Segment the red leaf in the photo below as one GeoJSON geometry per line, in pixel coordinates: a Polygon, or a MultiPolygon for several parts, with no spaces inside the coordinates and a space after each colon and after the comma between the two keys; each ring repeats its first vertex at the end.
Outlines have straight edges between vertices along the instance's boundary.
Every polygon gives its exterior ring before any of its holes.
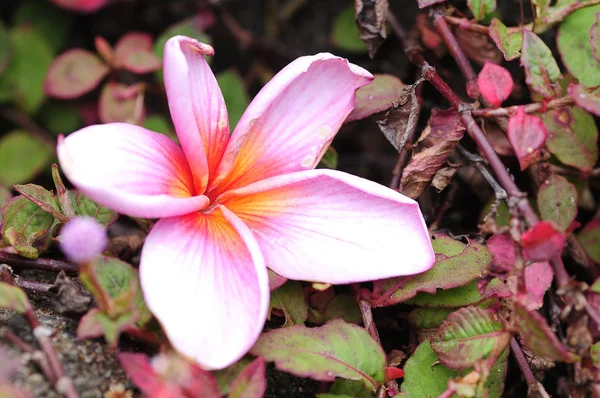
{"type": "Polygon", "coordinates": [[[152,366],[148,358],[144,354],[126,353],[119,353],[118,358],[122,366],[129,377],[138,388],[144,393],[152,396],[154,392],[160,391],[165,385],[165,383],[155,371],[152,366]]]}
{"type": "Polygon", "coordinates": [[[477,82],[479,90],[486,100],[496,107],[500,106],[502,102],[508,98],[512,91],[514,83],[510,73],[505,68],[487,61],[477,78],[477,82]]]}
{"type": "Polygon", "coordinates": [[[542,262],[534,262],[525,269],[525,286],[528,294],[527,303],[527,308],[530,310],[542,308],[543,303],[543,299],[546,291],[551,285],[553,278],[553,271],[550,265],[547,261],[542,262]]]}
{"type": "Polygon", "coordinates": [[[229,397],[232,398],[262,398],[266,389],[265,364],[264,358],[259,357],[251,363],[241,372],[238,375],[232,382],[229,397]]]}
{"type": "Polygon", "coordinates": [[[516,251],[515,243],[508,234],[497,234],[492,236],[487,240],[486,245],[488,249],[493,255],[493,264],[499,267],[504,271],[509,272],[513,269],[515,263],[516,251]]]}
{"type": "Polygon", "coordinates": [[[522,234],[521,239],[524,259],[530,261],[546,261],[561,253],[564,247],[566,240],[566,236],[554,228],[551,222],[544,221],[539,223],[527,231],[522,234]]]}
{"type": "Polygon", "coordinates": [[[516,114],[510,117],[508,124],[507,135],[518,159],[521,169],[524,170],[540,158],[540,149],[544,144],[548,136],[548,133],[542,120],[536,116],[526,114],[523,106],[519,106],[516,114]]]}
{"type": "Polygon", "coordinates": [[[386,382],[387,382],[400,378],[404,377],[405,373],[403,370],[396,367],[386,367],[386,376],[385,378],[386,382]]]}
{"type": "Polygon", "coordinates": [[[94,54],[85,50],[76,48],[68,51],[59,56],[52,62],[45,80],[44,87],[45,92],[50,96],[63,99],[72,99],[80,96],[94,89],[99,83],[109,72],[109,68],[94,54]]]}

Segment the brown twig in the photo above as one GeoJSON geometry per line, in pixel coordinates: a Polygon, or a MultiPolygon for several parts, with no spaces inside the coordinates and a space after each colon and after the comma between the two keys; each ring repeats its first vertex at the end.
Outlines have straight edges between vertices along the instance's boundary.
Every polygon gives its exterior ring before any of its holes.
{"type": "MultiPolygon", "coordinates": [[[[50,338],[52,331],[48,328],[40,323],[33,311],[32,307],[28,307],[23,314],[27,320],[33,332],[33,334],[43,353],[49,365],[47,370],[46,376],[58,393],[68,398],[80,398],[76,390],[72,379],[66,375],[64,369],[55,352],[50,338]]],[[[0,271],[0,278],[6,283],[14,285],[14,279],[11,272],[7,267],[3,267],[0,271]]]]}
{"type": "Polygon", "coordinates": [[[15,286],[19,287],[28,292],[42,295],[51,297],[55,295],[50,290],[53,286],[50,284],[34,281],[26,280],[19,276],[15,275],[13,281],[15,286]]]}
{"type": "Polygon", "coordinates": [[[381,344],[377,328],[374,322],[372,313],[372,309],[371,305],[368,301],[364,300],[358,300],[358,304],[361,314],[364,326],[367,330],[373,339],[379,344],[381,344]]]}
{"type": "Polygon", "coordinates": [[[565,96],[550,101],[546,103],[533,103],[525,105],[516,106],[512,106],[504,108],[488,109],[476,109],[471,112],[474,117],[492,118],[503,117],[509,117],[515,114],[519,107],[523,106],[526,113],[531,113],[544,112],[548,110],[574,105],[574,99],[570,96],[565,96]]]}
{"type": "MultiPolygon", "coordinates": [[[[529,392],[531,394],[537,391],[541,392],[543,396],[548,396],[544,388],[538,381],[535,377],[523,352],[515,337],[512,337],[510,343],[511,350],[516,361],[523,375],[528,386],[529,392]]],[[[533,394],[528,396],[534,396],[533,394]]]]}
{"type": "Polygon", "coordinates": [[[79,271],[79,267],[77,264],[67,261],[56,260],[45,258],[29,259],[13,254],[6,253],[0,251],[0,263],[5,263],[15,268],[20,268],[33,269],[45,271],[58,272],[63,271],[69,275],[77,275],[79,271]]]}

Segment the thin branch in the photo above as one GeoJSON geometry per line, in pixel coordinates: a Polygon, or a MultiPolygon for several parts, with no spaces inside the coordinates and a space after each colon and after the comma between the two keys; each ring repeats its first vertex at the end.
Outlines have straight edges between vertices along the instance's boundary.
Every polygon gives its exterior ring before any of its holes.
{"type": "Polygon", "coordinates": [[[25,258],[18,255],[6,253],[0,251],[0,263],[4,263],[16,268],[34,269],[38,270],[56,272],[64,271],[67,275],[78,275],[79,271],[79,267],[77,264],[67,261],[55,260],[46,258],[30,259],[25,258]]]}
{"type": "Polygon", "coordinates": [[[570,106],[574,105],[574,99],[570,96],[565,96],[550,101],[546,103],[533,103],[525,105],[513,106],[504,108],[488,109],[476,109],[471,112],[474,117],[494,118],[501,117],[509,117],[515,114],[519,107],[523,106],[526,113],[535,113],[539,112],[542,113],[548,110],[561,108],[566,106],[570,106]]]}
{"type": "Polygon", "coordinates": [[[523,352],[515,337],[512,337],[510,344],[511,350],[516,361],[528,385],[529,395],[530,396],[536,392],[539,392],[541,396],[549,396],[542,385],[538,381],[535,377],[523,352]]]}

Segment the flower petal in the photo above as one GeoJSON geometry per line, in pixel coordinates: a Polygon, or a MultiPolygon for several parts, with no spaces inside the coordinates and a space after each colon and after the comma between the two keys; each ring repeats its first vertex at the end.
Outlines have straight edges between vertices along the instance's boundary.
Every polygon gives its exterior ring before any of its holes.
{"type": "Polygon", "coordinates": [[[173,346],[184,355],[192,358],[205,368],[218,369],[226,367],[244,355],[252,346],[262,330],[269,303],[269,289],[267,272],[261,252],[255,239],[247,226],[228,210],[220,205],[210,214],[199,213],[159,220],[147,237],[142,254],[140,270],[141,285],[149,308],[162,324],[173,346]]]}
{"type": "Polygon", "coordinates": [[[218,171],[219,176],[212,186],[216,186],[216,193],[250,184],[262,179],[286,173],[314,168],[325,150],[354,106],[355,92],[358,88],[369,83],[373,78],[370,73],[344,59],[324,53],[318,55],[298,58],[281,71],[263,88],[250,105],[235,128],[218,171]]]}
{"type": "Polygon", "coordinates": [[[130,216],[154,218],[181,215],[206,207],[209,201],[206,196],[190,196],[193,189],[192,175],[182,150],[171,140],[167,137],[136,126],[122,123],[89,126],[59,140],[57,150],[60,163],[66,175],[75,186],[95,201],[116,211],[130,216]]]}
{"type": "Polygon", "coordinates": [[[309,170],[271,178],[227,193],[217,200],[229,208],[248,225],[256,237],[264,254],[267,266],[286,278],[331,283],[350,283],[420,273],[433,266],[434,256],[426,226],[416,202],[392,190],[370,181],[341,172],[330,170],[309,170]]]}
{"type": "Polygon", "coordinates": [[[194,175],[196,193],[203,193],[210,179],[216,176],[215,172],[225,150],[229,137],[229,128],[228,115],[223,97],[215,77],[204,56],[214,56],[214,50],[211,46],[183,36],[175,36],[166,42],[164,52],[164,77],[169,106],[178,137],[194,175]]]}

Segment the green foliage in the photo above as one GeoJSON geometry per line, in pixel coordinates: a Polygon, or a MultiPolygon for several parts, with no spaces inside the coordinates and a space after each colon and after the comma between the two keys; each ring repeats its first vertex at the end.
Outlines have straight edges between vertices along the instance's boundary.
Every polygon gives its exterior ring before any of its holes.
{"type": "Polygon", "coordinates": [[[5,243],[14,247],[16,251],[20,254],[30,258],[37,258],[38,250],[33,246],[36,240],[46,234],[50,229],[54,222],[54,217],[50,214],[42,210],[39,206],[22,196],[19,196],[12,199],[4,206],[1,227],[2,235],[5,243]]]}
{"type": "Polygon", "coordinates": [[[531,89],[546,98],[552,98],[557,96],[560,92],[560,88],[557,83],[561,73],[551,51],[545,43],[533,32],[524,29],[522,34],[523,36],[521,64],[524,68],[526,73],[526,81],[531,89]]]}
{"type": "Polygon", "coordinates": [[[355,10],[354,6],[349,6],[342,11],[335,17],[330,37],[331,43],[340,50],[357,53],[363,53],[367,51],[367,48],[364,42],[360,37],[358,28],[355,19],[355,10]]]}
{"type": "Polygon", "coordinates": [[[582,84],[587,87],[594,87],[600,85],[600,65],[598,60],[594,56],[591,44],[590,30],[595,22],[597,13],[600,12],[600,5],[586,7],[572,13],[560,25],[557,41],[558,48],[561,54],[562,59],[569,72],[582,84]]]}
{"type": "Polygon", "coordinates": [[[53,150],[49,145],[41,141],[24,131],[17,130],[9,133],[0,138],[0,184],[8,186],[24,182],[32,178],[36,175],[47,165],[51,158],[53,150]]]}
{"type": "Polygon", "coordinates": [[[496,8],[496,0],[468,0],[467,3],[476,20],[480,20],[484,19],[486,15],[491,14],[496,8]]]}
{"type": "Polygon", "coordinates": [[[300,377],[308,377],[322,381],[334,381],[336,377],[361,381],[369,388],[374,390],[384,381],[385,371],[385,355],[380,346],[372,339],[364,328],[346,323],[341,320],[334,320],[324,326],[316,328],[310,328],[300,325],[274,330],[263,334],[250,352],[262,356],[268,361],[274,361],[279,369],[284,370],[300,377]]]}
{"type": "Polygon", "coordinates": [[[598,137],[598,131],[593,117],[578,107],[564,108],[552,110],[546,113],[543,119],[549,134],[546,144],[548,148],[562,163],[576,168],[584,172],[589,171],[593,168],[598,158],[598,149],[597,145],[598,137]]]}
{"type": "Polygon", "coordinates": [[[10,39],[12,51],[12,56],[8,68],[0,77],[0,102],[13,102],[21,109],[30,114],[36,114],[45,98],[43,87],[45,77],[53,58],[53,51],[40,33],[29,26],[15,27],[10,32],[10,39]]]}
{"type": "MultiPolygon", "coordinates": [[[[303,324],[307,320],[308,314],[308,309],[302,285],[296,281],[288,281],[282,286],[275,290],[271,294],[269,313],[272,313],[274,308],[283,312],[285,319],[284,327],[289,326],[303,324]]],[[[272,317],[269,314],[269,319],[272,317]]]]}
{"type": "Polygon", "coordinates": [[[336,169],[338,164],[338,154],[334,147],[330,147],[332,146],[328,147],[320,161],[317,167],[320,168],[336,169]]]}
{"type": "Polygon", "coordinates": [[[63,48],[68,37],[69,32],[73,23],[73,15],[51,4],[47,1],[39,0],[30,0],[28,1],[22,1],[14,14],[13,21],[14,25],[29,25],[39,33],[41,38],[49,45],[54,55],[63,48]]]}
{"type": "Polygon", "coordinates": [[[46,102],[40,111],[39,116],[46,129],[51,133],[55,135],[61,134],[66,135],[77,130],[82,127],[83,121],[80,113],[73,105],[63,102],[53,101],[51,100],[46,102]]]}
{"type": "Polygon", "coordinates": [[[24,291],[17,287],[4,282],[0,282],[0,309],[6,309],[17,312],[22,314],[26,312],[31,309],[31,306],[24,291]]]}
{"type": "Polygon", "coordinates": [[[551,221],[556,225],[565,230],[569,227],[574,220],[577,214],[577,192],[573,184],[569,183],[565,177],[552,174],[540,187],[537,198],[538,207],[543,220],[551,221]]]}

